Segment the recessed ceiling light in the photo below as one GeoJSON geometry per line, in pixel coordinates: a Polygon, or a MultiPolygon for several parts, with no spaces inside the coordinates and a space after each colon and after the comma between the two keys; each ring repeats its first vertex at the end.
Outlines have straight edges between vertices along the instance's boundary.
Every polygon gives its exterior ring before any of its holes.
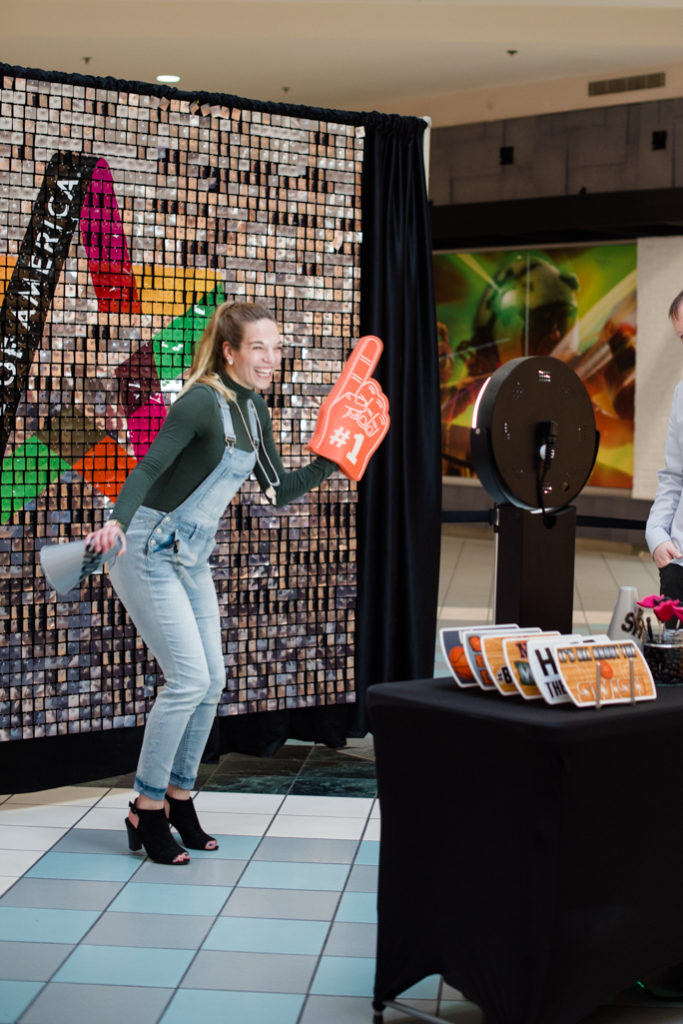
{"type": "Polygon", "coordinates": [[[161,74],[156,76],[156,81],[163,83],[176,83],[180,81],[180,76],[176,75],[168,74],[161,74]]]}

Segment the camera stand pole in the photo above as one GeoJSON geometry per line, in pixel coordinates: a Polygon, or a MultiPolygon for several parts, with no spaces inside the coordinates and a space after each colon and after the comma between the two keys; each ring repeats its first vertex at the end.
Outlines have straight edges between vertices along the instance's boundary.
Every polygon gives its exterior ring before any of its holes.
{"type": "Polygon", "coordinates": [[[538,627],[544,630],[557,630],[564,634],[572,633],[576,510],[572,505],[551,514],[534,513],[511,504],[499,504],[494,509],[494,530],[496,537],[494,621],[500,623],[516,623],[520,626],[538,627]]]}

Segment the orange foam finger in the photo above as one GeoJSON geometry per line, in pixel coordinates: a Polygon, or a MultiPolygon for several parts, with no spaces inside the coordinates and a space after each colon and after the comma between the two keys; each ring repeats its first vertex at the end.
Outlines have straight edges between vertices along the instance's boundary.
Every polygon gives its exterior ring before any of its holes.
{"type": "Polygon", "coordinates": [[[328,431],[331,411],[341,395],[352,395],[358,392],[371,377],[372,373],[378,362],[383,350],[383,343],[377,336],[367,335],[360,339],[347,359],[335,384],[321,404],[314,432],[308,447],[320,444],[323,437],[328,431]]]}
{"type": "Polygon", "coordinates": [[[363,475],[370,459],[388,431],[390,422],[388,401],[377,381],[370,379],[365,381],[355,390],[348,390],[335,396],[326,406],[324,427],[310,441],[308,447],[316,453],[336,462],[342,472],[350,478],[359,481],[363,475]]]}

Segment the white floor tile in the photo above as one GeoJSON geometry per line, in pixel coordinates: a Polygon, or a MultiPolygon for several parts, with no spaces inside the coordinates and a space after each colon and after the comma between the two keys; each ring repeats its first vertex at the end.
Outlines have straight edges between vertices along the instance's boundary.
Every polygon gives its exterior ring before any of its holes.
{"type": "Polygon", "coordinates": [[[213,835],[229,835],[262,836],[272,819],[272,815],[256,813],[225,813],[210,811],[202,811],[201,823],[204,830],[213,835]]]}
{"type": "Polygon", "coordinates": [[[74,826],[77,829],[92,829],[117,830],[123,826],[123,820],[126,814],[128,807],[127,802],[125,808],[113,807],[102,807],[98,805],[87,812],[74,826]]]}
{"type": "Polygon", "coordinates": [[[26,825],[19,827],[15,825],[7,825],[0,823],[0,850],[32,850],[44,852],[49,849],[68,831],[68,827],[46,827],[26,825]]]}
{"type": "Polygon", "coordinates": [[[365,818],[321,817],[306,815],[280,814],[275,819],[265,835],[272,836],[306,838],[347,839],[360,839],[365,825],[365,818]]]}
{"type": "Polygon", "coordinates": [[[440,620],[444,620],[444,625],[455,626],[460,623],[468,623],[485,624],[491,621],[491,605],[474,606],[464,605],[444,605],[439,608],[438,617],[440,620]]]}
{"type": "Polygon", "coordinates": [[[12,795],[6,803],[12,806],[18,805],[39,805],[46,806],[52,804],[83,806],[91,806],[99,800],[104,794],[108,792],[107,788],[91,787],[66,786],[53,789],[16,794],[12,795]]]}
{"type": "Polygon", "coordinates": [[[87,809],[81,806],[54,804],[45,806],[37,805],[13,804],[6,802],[0,806],[0,825],[17,826],[40,826],[69,827],[74,825],[83,815],[87,809]]]}
{"type": "Polygon", "coordinates": [[[368,840],[379,841],[380,837],[380,833],[381,823],[379,819],[372,818],[368,822],[365,830],[363,834],[363,839],[368,840]]]}
{"type": "Polygon", "coordinates": [[[106,791],[100,798],[97,804],[98,808],[102,808],[117,809],[127,811],[129,802],[133,802],[137,794],[131,789],[119,788],[113,788],[106,791]]]}
{"type": "Polygon", "coordinates": [[[316,796],[295,796],[286,796],[279,813],[281,814],[325,816],[356,817],[366,818],[371,810],[373,798],[365,798],[316,796]]]}
{"type": "Polygon", "coordinates": [[[26,872],[36,861],[42,857],[45,851],[22,849],[16,850],[2,850],[0,853],[0,863],[3,874],[19,876],[26,872]]]}
{"type": "Polygon", "coordinates": [[[275,814],[282,805],[283,797],[277,794],[237,793],[202,791],[197,796],[195,802],[198,810],[201,809],[203,813],[207,811],[270,814],[275,814]]]}

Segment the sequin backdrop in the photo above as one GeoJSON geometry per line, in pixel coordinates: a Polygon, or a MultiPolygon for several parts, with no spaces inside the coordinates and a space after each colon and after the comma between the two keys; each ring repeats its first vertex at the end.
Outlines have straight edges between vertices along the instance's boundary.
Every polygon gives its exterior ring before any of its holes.
{"type": "MultiPolygon", "coordinates": [[[[75,539],[103,522],[126,475],[150,445],[182,383],[194,344],[217,303],[232,299],[269,301],[281,325],[286,348],[279,382],[268,399],[286,468],[311,456],[305,450],[320,399],[331,386],[358,331],[360,219],[363,128],[175,97],[17,77],[4,77],[0,103],[0,281],[2,337],[2,508],[0,530],[2,657],[0,668],[0,741],[142,725],[162,677],[103,574],[90,577],[70,600],[59,599],[48,588],[39,567],[38,550],[46,540],[75,539]]],[[[354,701],[353,653],[356,576],[355,489],[346,478],[337,473],[318,490],[280,511],[265,503],[255,482],[248,481],[224,515],[213,560],[222,614],[228,681],[218,713],[226,715],[354,701]]]]}

